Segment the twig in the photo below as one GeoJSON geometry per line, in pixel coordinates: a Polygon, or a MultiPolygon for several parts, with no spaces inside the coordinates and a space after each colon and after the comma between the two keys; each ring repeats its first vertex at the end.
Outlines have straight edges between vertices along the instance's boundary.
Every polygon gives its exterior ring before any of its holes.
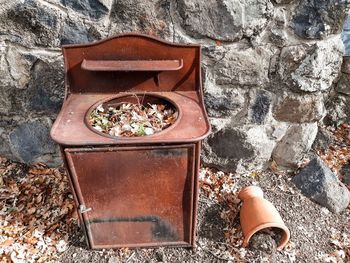
{"type": "Polygon", "coordinates": [[[145,96],[146,94],[146,92],[144,90],[143,95],[141,101],[142,106],[143,105],[145,96]]]}
{"type": "Polygon", "coordinates": [[[206,252],[210,254],[216,258],[220,260],[227,261],[231,261],[228,259],[226,259],[215,254],[211,251],[202,247],[202,249],[206,252]]]}
{"type": "Polygon", "coordinates": [[[127,263],[134,257],[135,253],[136,252],[132,252],[132,253],[128,258],[126,261],[126,263],[127,263]]]}
{"type": "Polygon", "coordinates": [[[215,242],[216,244],[223,245],[232,249],[234,249],[236,248],[226,242],[215,242]]]}
{"type": "Polygon", "coordinates": [[[140,100],[138,96],[138,94],[137,96],[134,92],[132,95],[133,96],[137,99],[137,103],[140,109],[141,109],[141,105],[140,100]]]}

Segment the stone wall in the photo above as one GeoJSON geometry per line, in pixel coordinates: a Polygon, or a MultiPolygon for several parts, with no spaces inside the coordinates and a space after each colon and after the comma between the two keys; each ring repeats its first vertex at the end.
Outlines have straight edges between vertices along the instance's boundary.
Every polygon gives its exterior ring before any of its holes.
{"type": "Polygon", "coordinates": [[[342,35],[341,33],[342,40],[344,44],[345,48],[345,54],[346,56],[350,56],[350,17],[349,15],[345,22],[343,28],[342,35]]]}
{"type": "Polygon", "coordinates": [[[332,116],[335,107],[341,105],[337,101],[348,95],[337,92],[342,84],[348,90],[347,77],[340,72],[344,50],[340,35],[349,5],[347,0],[210,0],[206,1],[194,0],[122,0],[14,0],[1,3],[0,9],[0,155],[28,163],[42,161],[56,166],[60,161],[58,147],[49,139],[49,129],[61,106],[64,93],[62,56],[60,46],[69,43],[86,43],[124,32],[139,32],[158,36],[170,41],[203,44],[203,70],[205,99],[214,132],[204,143],[203,159],[205,163],[232,171],[258,170],[266,168],[270,159],[274,159],[278,165],[293,168],[309,150],[317,134],[318,125],[328,113],[332,113],[327,119],[331,123],[337,123],[348,106],[345,99],[337,116],[332,116]]]}

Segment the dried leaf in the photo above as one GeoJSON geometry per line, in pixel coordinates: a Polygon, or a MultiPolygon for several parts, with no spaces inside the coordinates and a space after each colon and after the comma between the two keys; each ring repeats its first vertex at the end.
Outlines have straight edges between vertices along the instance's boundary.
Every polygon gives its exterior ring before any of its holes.
{"type": "Polygon", "coordinates": [[[108,134],[112,136],[119,136],[132,137],[150,135],[162,131],[174,123],[178,116],[175,108],[162,104],[154,104],[142,105],[139,103],[135,104],[131,103],[121,103],[114,107],[109,106],[107,111],[101,103],[96,109],[91,112],[89,122],[93,128],[100,132],[108,134]]]}

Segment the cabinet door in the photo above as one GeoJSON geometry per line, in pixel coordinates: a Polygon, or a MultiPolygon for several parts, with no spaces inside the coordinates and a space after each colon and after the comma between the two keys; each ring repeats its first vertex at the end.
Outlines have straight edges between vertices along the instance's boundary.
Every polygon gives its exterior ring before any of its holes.
{"type": "Polygon", "coordinates": [[[172,245],[191,246],[194,233],[194,222],[195,193],[197,192],[194,188],[197,178],[195,144],[167,146],[114,147],[98,148],[70,148],[65,150],[71,177],[90,244],[91,248],[97,248],[172,245]]]}

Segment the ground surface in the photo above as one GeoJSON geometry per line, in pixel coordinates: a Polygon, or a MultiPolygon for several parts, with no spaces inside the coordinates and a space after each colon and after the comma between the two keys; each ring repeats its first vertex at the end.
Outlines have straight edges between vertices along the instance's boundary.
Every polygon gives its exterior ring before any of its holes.
{"type": "MultiPolygon", "coordinates": [[[[142,250],[126,250],[122,255],[122,262],[233,262],[237,261],[250,262],[320,262],[324,261],[335,262],[350,262],[350,209],[337,215],[330,212],[314,203],[300,194],[291,184],[288,177],[279,177],[271,173],[265,173],[255,177],[250,176],[235,178],[231,189],[235,194],[243,186],[254,184],[260,185],[266,194],[266,198],[274,203],[291,232],[292,239],[286,249],[282,252],[274,251],[270,254],[256,249],[241,249],[241,232],[237,215],[239,204],[231,205],[237,201],[235,195],[228,195],[223,199],[233,200],[229,205],[223,201],[217,201],[207,197],[205,191],[202,190],[199,207],[199,219],[197,248],[193,252],[186,249],[172,249],[166,248],[142,250]]],[[[81,233],[77,232],[72,246],[61,255],[61,262],[118,262],[121,255],[113,251],[95,252],[88,252],[81,233]]],[[[223,174],[219,172],[220,176],[228,176],[223,174]]]]}
{"type": "MultiPolygon", "coordinates": [[[[14,201],[14,197],[6,197],[3,190],[1,201],[6,203],[3,207],[1,214],[2,227],[0,252],[4,262],[23,262],[38,261],[47,262],[51,260],[55,262],[207,262],[226,262],[230,261],[257,262],[320,262],[339,255],[333,262],[350,262],[350,208],[339,214],[334,214],[314,203],[299,193],[293,186],[288,175],[277,175],[270,172],[259,174],[254,173],[244,177],[227,174],[206,169],[202,169],[201,175],[202,185],[199,203],[198,222],[198,237],[197,246],[194,251],[178,248],[141,249],[133,250],[125,249],[117,250],[91,251],[87,249],[83,235],[79,229],[71,211],[72,200],[68,193],[67,185],[63,176],[59,171],[42,167],[30,169],[26,172],[27,168],[18,164],[10,164],[12,170],[19,174],[7,174],[3,176],[4,184],[8,186],[9,181],[15,182],[23,194],[17,195],[18,206],[25,205],[29,208],[21,210],[22,214],[13,207],[11,211],[5,208],[14,201]],[[242,237],[238,217],[239,205],[236,194],[241,187],[252,184],[261,186],[265,193],[267,199],[274,203],[291,232],[291,241],[283,252],[274,251],[269,253],[254,248],[242,249],[241,244],[242,237]],[[37,193],[32,193],[22,186],[27,177],[51,178],[46,186],[50,185],[53,189],[61,185],[65,187],[59,190],[64,197],[60,200],[55,199],[60,197],[52,190],[48,194],[43,186],[37,193]],[[44,200],[43,206],[36,206],[36,211],[31,211],[30,204],[41,195],[44,200]],[[50,212],[48,219],[42,216],[46,213],[41,211],[42,207],[50,212]],[[22,170],[29,175],[23,177],[22,170]],[[36,218],[34,223],[28,218],[36,218]],[[4,221],[10,222],[4,227],[4,221]],[[24,202],[23,198],[29,199],[24,202]],[[12,213],[13,219],[9,218],[12,213]],[[31,175],[35,171],[35,176],[31,175]]],[[[9,162],[2,163],[8,166],[9,162]]]]}
{"type": "MultiPolygon", "coordinates": [[[[198,218],[198,237],[195,250],[176,248],[138,249],[127,249],[92,251],[87,249],[83,234],[79,229],[75,215],[72,197],[69,191],[67,180],[63,169],[50,169],[42,165],[28,166],[0,159],[0,262],[94,262],[98,263],[131,262],[350,262],[350,207],[339,214],[334,214],[303,196],[291,183],[292,173],[281,172],[272,165],[270,170],[262,173],[256,172],[244,175],[227,174],[207,168],[202,168],[200,175],[200,192],[198,218]],[[291,232],[291,241],[281,253],[274,249],[274,240],[267,234],[256,236],[248,249],[241,248],[242,236],[239,221],[239,211],[240,203],[237,197],[238,190],[247,185],[259,185],[264,191],[265,197],[275,205],[291,232]],[[266,244],[272,244],[269,248],[266,244]]],[[[330,152],[326,150],[322,156],[335,164],[333,169],[339,169],[338,161],[332,160],[330,152]]]]}

